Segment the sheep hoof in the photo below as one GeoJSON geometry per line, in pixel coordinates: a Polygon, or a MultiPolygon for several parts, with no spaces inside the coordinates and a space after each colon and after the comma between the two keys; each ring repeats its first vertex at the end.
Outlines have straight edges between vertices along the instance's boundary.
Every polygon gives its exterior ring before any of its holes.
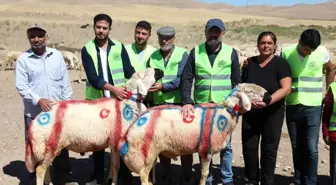
{"type": "Polygon", "coordinates": [[[83,156],[86,154],[83,152],[81,152],[80,155],[83,156]]]}

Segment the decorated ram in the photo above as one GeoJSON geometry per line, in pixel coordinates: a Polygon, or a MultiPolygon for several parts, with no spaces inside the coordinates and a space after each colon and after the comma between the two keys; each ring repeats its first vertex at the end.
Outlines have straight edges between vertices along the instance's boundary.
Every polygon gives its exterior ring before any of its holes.
{"type": "Polygon", "coordinates": [[[221,105],[215,104],[204,104],[195,106],[194,114],[189,117],[183,118],[181,115],[181,107],[165,105],[151,108],[142,113],[132,124],[118,143],[118,149],[125,163],[129,169],[140,175],[142,185],[152,184],[148,179],[149,173],[155,164],[157,157],[160,153],[168,157],[173,158],[179,156],[198,152],[201,157],[201,179],[200,184],[204,185],[207,178],[210,161],[213,155],[225,148],[230,138],[232,132],[237,125],[239,113],[243,113],[250,110],[252,101],[259,101],[270,102],[271,98],[270,94],[263,88],[257,85],[244,83],[237,85],[226,99],[221,105]]]}
{"type": "MultiPolygon", "coordinates": [[[[75,152],[82,153],[92,151],[98,151],[106,148],[110,146],[111,150],[111,159],[116,155],[115,159],[120,157],[119,152],[115,152],[115,147],[119,138],[140,112],[146,110],[146,106],[140,101],[140,97],[147,95],[147,90],[159,79],[163,77],[163,71],[156,69],[148,68],[143,71],[134,73],[131,79],[126,84],[126,89],[129,93],[129,98],[120,102],[114,98],[105,98],[94,101],[82,100],[75,100],[61,101],[54,104],[49,112],[42,112],[33,120],[29,127],[28,134],[28,140],[26,144],[26,157],[25,155],[26,166],[29,172],[34,172],[36,168],[36,179],[37,185],[43,185],[45,175],[47,170],[54,159],[64,147],[75,152]]],[[[46,182],[50,181],[49,173],[46,174],[46,182]]],[[[118,167],[117,171],[111,171],[111,173],[118,173],[118,167]]],[[[112,165],[119,166],[119,164],[112,165]]]]}

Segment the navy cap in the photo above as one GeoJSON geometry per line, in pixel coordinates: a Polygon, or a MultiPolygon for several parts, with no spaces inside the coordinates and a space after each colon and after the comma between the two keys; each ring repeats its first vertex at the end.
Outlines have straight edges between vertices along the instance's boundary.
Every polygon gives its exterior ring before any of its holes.
{"type": "Polygon", "coordinates": [[[225,30],[225,26],[222,20],[221,19],[213,18],[215,19],[210,19],[207,23],[205,27],[206,31],[207,30],[213,27],[217,27],[221,29],[223,31],[225,30]]]}

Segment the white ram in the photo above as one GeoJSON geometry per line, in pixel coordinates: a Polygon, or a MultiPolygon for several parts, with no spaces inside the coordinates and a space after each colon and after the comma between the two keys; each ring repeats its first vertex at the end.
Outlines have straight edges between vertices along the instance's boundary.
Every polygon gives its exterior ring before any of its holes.
{"type": "Polygon", "coordinates": [[[98,151],[106,148],[110,146],[111,150],[111,159],[115,154],[119,157],[119,152],[115,152],[114,148],[119,138],[141,111],[146,110],[146,106],[138,99],[139,95],[143,96],[147,95],[147,90],[159,79],[163,77],[163,71],[156,69],[148,68],[143,71],[138,72],[133,74],[132,78],[126,83],[126,89],[131,96],[128,100],[119,101],[114,98],[105,98],[93,101],[85,100],[73,100],[61,101],[54,104],[51,111],[40,113],[31,123],[28,130],[28,140],[26,144],[26,153],[25,160],[28,171],[32,173],[36,170],[36,179],[37,185],[43,185],[45,175],[46,177],[46,182],[50,184],[50,175],[46,171],[54,159],[64,147],[72,151],[82,153],[92,151],[98,151]]]}
{"type": "Polygon", "coordinates": [[[271,100],[271,96],[265,89],[257,85],[244,83],[238,85],[233,89],[228,97],[222,105],[214,104],[205,104],[195,106],[194,115],[184,118],[181,115],[181,107],[166,105],[154,107],[146,110],[132,124],[118,143],[118,149],[125,163],[131,171],[139,174],[142,185],[152,184],[148,179],[149,171],[155,166],[157,157],[160,153],[171,158],[175,158],[182,155],[191,154],[196,152],[200,153],[202,166],[201,173],[202,174],[200,184],[204,185],[208,172],[210,161],[213,155],[225,148],[230,138],[231,133],[237,125],[239,112],[243,113],[251,109],[251,102],[256,100],[268,102],[271,100]]]}

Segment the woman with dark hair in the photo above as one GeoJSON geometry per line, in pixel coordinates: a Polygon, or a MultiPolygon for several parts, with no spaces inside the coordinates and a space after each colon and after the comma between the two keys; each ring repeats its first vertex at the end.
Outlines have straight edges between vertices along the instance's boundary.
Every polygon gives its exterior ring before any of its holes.
{"type": "Polygon", "coordinates": [[[268,32],[263,32],[258,36],[257,45],[260,55],[248,58],[248,63],[242,70],[242,83],[253,83],[264,87],[272,96],[272,101],[267,105],[262,102],[252,102],[253,107],[250,111],[243,115],[242,124],[242,137],[243,153],[245,165],[245,175],[248,185],[257,185],[260,181],[262,185],[272,185],[273,183],[277,152],[281,134],[284,118],[285,108],[284,97],[290,93],[291,87],[291,77],[289,64],[282,58],[274,55],[276,48],[276,37],[274,33],[267,31],[268,32]],[[261,171],[260,180],[259,179],[259,160],[258,151],[260,136],[261,138],[261,155],[260,159],[261,171]]]}

